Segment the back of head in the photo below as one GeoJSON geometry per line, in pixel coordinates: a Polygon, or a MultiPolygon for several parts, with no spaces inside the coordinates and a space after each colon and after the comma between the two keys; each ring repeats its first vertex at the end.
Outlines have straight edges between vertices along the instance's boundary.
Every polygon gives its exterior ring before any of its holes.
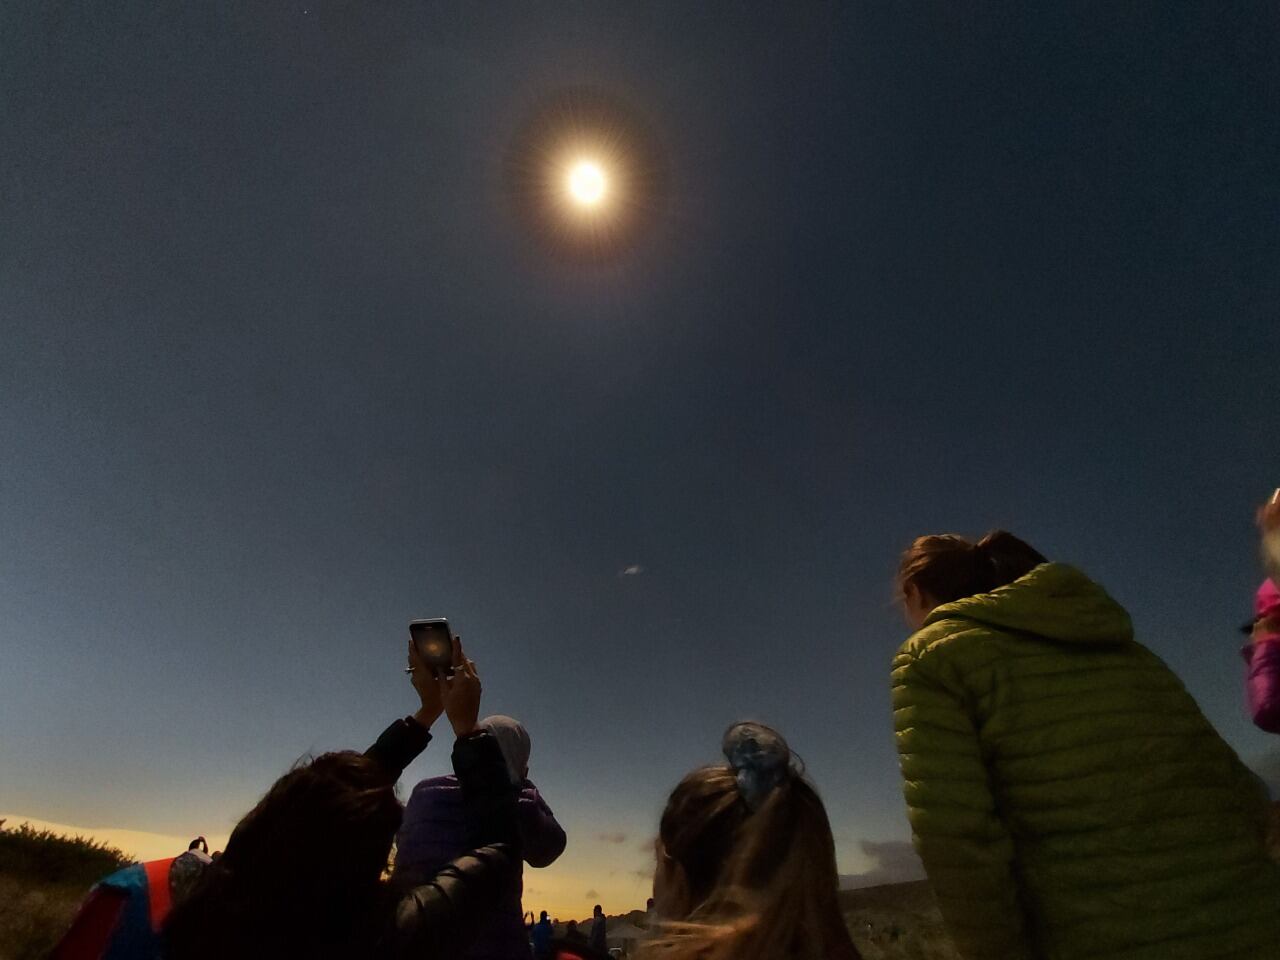
{"type": "Polygon", "coordinates": [[[900,593],[906,595],[908,588],[914,588],[939,605],[967,597],[989,592],[1016,580],[1048,560],[1023,540],[1005,531],[995,530],[975,543],[959,535],[947,534],[918,537],[903,555],[898,572],[897,582],[900,593]]]}
{"type": "Polygon", "coordinates": [[[167,956],[177,959],[267,954],[270,947],[303,954],[314,945],[315,955],[338,955],[337,948],[362,924],[381,887],[380,878],[387,865],[391,843],[400,820],[401,807],[382,769],[371,759],[354,752],[327,753],[281,777],[236,827],[222,856],[211,865],[191,897],[172,912],[166,925],[167,956]]]}
{"type": "Polygon", "coordinates": [[[681,868],[686,916],[669,927],[670,935],[654,941],[649,956],[688,958],[831,960],[857,956],[842,919],[837,898],[838,880],[834,841],[823,803],[802,772],[791,764],[789,759],[781,776],[757,795],[743,773],[728,765],[703,767],[688,774],[672,792],[661,820],[659,837],[665,854],[681,868]]]}
{"type": "Polygon", "coordinates": [[[531,750],[531,739],[523,724],[507,715],[493,715],[484,718],[477,723],[477,729],[484,730],[497,742],[505,760],[509,776],[514,784],[519,785],[527,777],[531,750]]]}

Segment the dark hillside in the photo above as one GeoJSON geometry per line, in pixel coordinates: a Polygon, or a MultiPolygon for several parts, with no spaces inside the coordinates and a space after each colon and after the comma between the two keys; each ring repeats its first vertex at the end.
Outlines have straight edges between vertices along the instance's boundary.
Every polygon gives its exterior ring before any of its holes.
{"type": "Polygon", "coordinates": [[[842,891],[839,895],[842,911],[847,926],[865,960],[960,960],[947,934],[936,901],[926,880],[842,891]]]}

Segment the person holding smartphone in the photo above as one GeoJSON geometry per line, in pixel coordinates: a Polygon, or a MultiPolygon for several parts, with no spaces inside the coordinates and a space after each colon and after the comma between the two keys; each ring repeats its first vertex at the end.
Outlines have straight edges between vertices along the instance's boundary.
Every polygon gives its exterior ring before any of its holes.
{"type": "MultiPolygon", "coordinates": [[[[431,777],[417,784],[409,797],[396,843],[395,882],[413,883],[432,874],[469,847],[466,801],[455,775],[431,777]]],[[[563,853],[568,838],[536,785],[529,778],[531,739],[523,724],[510,717],[498,715],[479,720],[477,725],[495,739],[506,761],[508,777],[518,793],[519,825],[523,862],[534,868],[548,867],[563,853]]],[[[459,960],[528,960],[529,944],[524,918],[522,872],[518,867],[509,886],[501,892],[482,933],[459,960]]],[[[430,666],[434,650],[447,650],[453,635],[446,619],[412,620],[409,629],[421,656],[430,666]]]]}
{"type": "Polygon", "coordinates": [[[1263,561],[1267,576],[1255,594],[1254,619],[1243,629],[1251,638],[1241,652],[1247,665],[1246,696],[1253,723],[1261,729],[1273,733],[1280,733],[1280,590],[1277,586],[1280,581],[1280,489],[1277,489],[1268,503],[1259,509],[1257,519],[1262,538],[1263,561]]]}
{"type": "Polygon", "coordinates": [[[198,889],[171,913],[163,931],[166,960],[301,957],[341,960],[360,958],[453,958],[466,948],[490,913],[499,890],[509,885],[521,859],[516,797],[501,750],[491,735],[476,727],[482,687],[474,665],[454,643],[451,670],[430,670],[411,642],[408,655],[411,681],[421,701],[418,711],[389,725],[366,752],[329,752],[284,774],[235,828],[222,857],[208,867],[198,889]],[[402,811],[394,786],[403,770],[431,741],[429,729],[441,715],[446,716],[455,736],[452,760],[466,802],[471,848],[410,888],[396,888],[382,880],[402,811]]]}

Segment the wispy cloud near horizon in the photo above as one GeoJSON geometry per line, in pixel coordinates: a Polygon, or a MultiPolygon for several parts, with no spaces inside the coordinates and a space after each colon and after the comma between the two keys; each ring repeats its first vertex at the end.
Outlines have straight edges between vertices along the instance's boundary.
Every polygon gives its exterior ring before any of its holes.
{"type": "Polygon", "coordinates": [[[869,869],[858,874],[841,874],[840,879],[840,889],[853,889],[925,879],[925,870],[910,841],[875,841],[862,839],[859,843],[862,852],[876,864],[869,869]]]}

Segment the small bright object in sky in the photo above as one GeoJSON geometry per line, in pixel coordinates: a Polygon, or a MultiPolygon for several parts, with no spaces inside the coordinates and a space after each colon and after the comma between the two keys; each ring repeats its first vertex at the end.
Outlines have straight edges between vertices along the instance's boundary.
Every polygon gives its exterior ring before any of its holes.
{"type": "Polygon", "coordinates": [[[577,162],[571,169],[568,178],[568,189],[573,199],[582,206],[594,206],[603,199],[606,185],[604,173],[597,163],[585,160],[577,162]]]}

